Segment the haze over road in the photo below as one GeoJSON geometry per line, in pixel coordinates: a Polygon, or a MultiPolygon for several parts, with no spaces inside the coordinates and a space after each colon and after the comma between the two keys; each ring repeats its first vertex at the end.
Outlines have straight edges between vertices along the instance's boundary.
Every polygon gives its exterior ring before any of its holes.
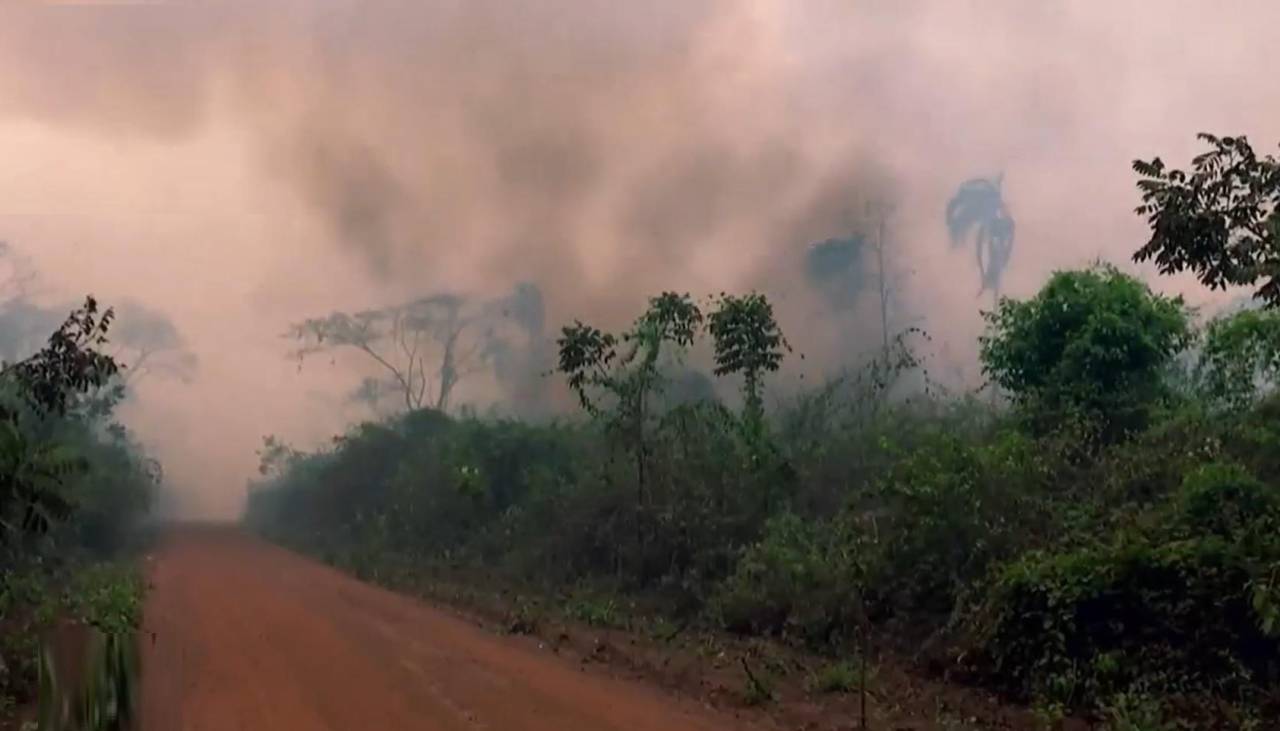
{"type": "Polygon", "coordinates": [[[507,731],[657,731],[742,729],[741,723],[720,721],[696,705],[669,698],[648,687],[581,671],[568,663],[512,639],[496,636],[453,616],[345,576],[337,571],[229,529],[187,528],[167,535],[154,555],[143,642],[142,731],[337,731],[417,729],[446,731],[484,729],[507,731]]]}

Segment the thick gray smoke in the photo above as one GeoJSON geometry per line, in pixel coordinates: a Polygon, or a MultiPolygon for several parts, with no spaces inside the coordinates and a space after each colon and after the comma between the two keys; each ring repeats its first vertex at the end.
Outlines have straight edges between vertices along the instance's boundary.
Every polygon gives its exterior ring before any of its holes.
{"type": "Polygon", "coordinates": [[[66,299],[91,289],[106,301],[130,298],[164,309],[199,362],[190,385],[156,379],[132,416],[139,431],[156,445],[193,512],[233,514],[260,435],[271,431],[305,445],[342,426],[346,396],[360,380],[344,363],[297,373],[278,334],[300,318],[403,301],[431,291],[503,297],[519,282],[535,282],[544,296],[546,331],[574,316],[613,326],[634,315],[647,295],[666,288],[705,292],[756,286],[775,295],[789,337],[818,369],[879,338],[876,313],[831,318],[823,296],[805,284],[808,245],[865,229],[865,199],[888,195],[896,205],[886,228],[903,319],[920,318],[952,365],[971,377],[981,287],[971,251],[952,251],[942,217],[948,197],[964,179],[999,175],[1019,239],[1001,288],[1014,297],[1032,291],[1050,270],[1103,256],[1122,263],[1143,239],[1127,163],[1139,156],[1186,157],[1201,129],[1280,138],[1280,101],[1274,92],[1280,6],[1265,0],[1235,3],[1227,13],[1208,2],[1166,3],[1157,18],[1143,0],[1110,3],[755,1],[482,0],[197,2],[0,4],[0,236],[29,253],[66,299]]]}

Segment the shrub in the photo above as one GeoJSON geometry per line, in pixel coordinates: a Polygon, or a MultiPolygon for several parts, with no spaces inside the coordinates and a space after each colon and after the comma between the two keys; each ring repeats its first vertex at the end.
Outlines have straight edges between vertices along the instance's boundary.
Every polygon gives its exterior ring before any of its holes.
{"type": "Polygon", "coordinates": [[[846,525],[808,521],[788,513],[770,519],[760,540],[745,551],[734,572],[719,588],[712,602],[724,627],[732,632],[786,636],[817,646],[829,646],[842,633],[848,634],[858,625],[862,573],[859,536],[846,525]]]}
{"type": "Polygon", "coordinates": [[[1228,316],[1216,318],[1209,323],[1205,330],[1198,366],[1201,382],[1208,396],[1228,407],[1246,406],[1274,389],[1280,370],[1280,311],[1247,309],[1228,316]]]}
{"type": "Polygon", "coordinates": [[[1236,466],[1208,465],[1188,477],[1149,533],[1124,534],[1112,543],[1059,553],[1032,553],[1002,570],[980,623],[985,631],[981,644],[988,672],[1011,688],[1071,705],[1095,702],[1140,685],[1160,693],[1209,692],[1240,697],[1280,679],[1276,658],[1280,648],[1280,627],[1269,620],[1275,605],[1272,573],[1280,555],[1275,494],[1236,466]]]}
{"type": "Polygon", "coordinates": [[[1015,433],[1004,433],[985,444],[975,444],[953,434],[940,432],[898,459],[878,489],[875,553],[869,564],[869,582],[882,612],[902,607],[914,615],[948,616],[955,608],[960,596],[984,578],[994,561],[1009,557],[1029,539],[1034,538],[1047,463],[1031,441],[1015,433]]]}
{"type": "MultiPolygon", "coordinates": [[[[826,693],[848,693],[857,691],[862,686],[862,669],[859,665],[857,659],[838,662],[826,665],[816,672],[810,679],[808,685],[811,692],[826,693]]],[[[871,681],[872,670],[868,669],[867,683],[871,681]]]]}

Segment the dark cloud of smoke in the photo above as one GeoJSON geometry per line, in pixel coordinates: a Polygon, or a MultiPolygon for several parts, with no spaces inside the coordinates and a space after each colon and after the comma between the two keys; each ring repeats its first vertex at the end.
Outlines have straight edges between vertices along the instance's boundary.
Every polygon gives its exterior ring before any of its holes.
{"type": "Polygon", "coordinates": [[[879,339],[875,313],[834,320],[803,279],[807,246],[867,226],[864,198],[888,197],[896,204],[887,226],[898,292],[955,363],[971,365],[981,306],[971,252],[949,250],[941,213],[954,186],[973,176],[1001,174],[1019,235],[1004,290],[1013,296],[1031,291],[1050,270],[1101,256],[1124,262],[1141,239],[1127,162],[1137,156],[1186,157],[1201,128],[1274,140],[1280,127],[1280,100],[1273,94],[1280,6],[1263,0],[1235,3],[1227,13],[1206,2],[1167,3],[1157,17],[1143,0],[1110,3],[788,0],[615,2],[611,0],[158,1],[144,4],[0,5],[0,237],[20,243],[63,288],[149,302],[170,318],[201,365],[190,387],[154,385],[134,415],[139,429],[154,437],[175,478],[190,481],[193,511],[233,513],[259,436],[276,430],[295,440],[317,440],[342,424],[337,405],[359,380],[346,370],[294,372],[278,335],[290,321],[331,311],[385,305],[437,290],[503,298],[517,282],[536,282],[544,298],[546,330],[573,316],[620,325],[655,291],[758,287],[776,295],[784,325],[815,369],[879,339]]]}

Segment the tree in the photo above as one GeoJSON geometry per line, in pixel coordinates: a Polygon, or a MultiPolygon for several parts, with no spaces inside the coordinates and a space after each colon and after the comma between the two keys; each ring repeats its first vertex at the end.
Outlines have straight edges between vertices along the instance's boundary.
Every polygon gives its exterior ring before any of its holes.
{"type": "Polygon", "coordinates": [[[31,354],[41,347],[48,335],[61,323],[66,310],[60,307],[50,307],[37,304],[33,297],[39,277],[38,272],[30,260],[7,242],[0,242],[0,303],[0,359],[11,362],[19,360],[31,354]]]}
{"type": "Polygon", "coordinates": [[[337,348],[350,348],[365,354],[384,371],[387,381],[399,394],[407,410],[418,410],[429,404],[439,411],[447,410],[455,388],[466,377],[483,369],[488,359],[485,346],[494,333],[490,319],[493,313],[485,306],[475,307],[463,296],[447,293],[423,297],[398,305],[352,313],[336,312],[325,317],[308,319],[291,326],[287,334],[302,344],[293,354],[301,361],[309,355],[337,348]]]}
{"type": "Polygon", "coordinates": [[[24,360],[5,366],[2,373],[17,383],[25,400],[39,413],[61,415],[80,397],[106,385],[120,372],[120,367],[114,358],[101,350],[108,342],[107,334],[115,315],[111,308],[99,314],[97,301],[90,295],[81,307],[71,312],[61,326],[53,332],[44,348],[24,360]]]}
{"type": "Polygon", "coordinates": [[[714,339],[715,375],[743,374],[744,411],[750,424],[761,425],[763,421],[762,377],[765,373],[778,371],[784,352],[790,349],[774,317],[772,306],[762,294],[752,293],[744,296],[720,295],[717,308],[708,317],[708,327],[714,339]]]}
{"type": "MultiPolygon", "coordinates": [[[[126,301],[115,309],[116,319],[112,332],[113,347],[111,355],[121,366],[116,385],[127,389],[149,374],[156,373],[188,382],[195,371],[198,359],[188,348],[176,326],[167,316],[138,302],[126,301]]],[[[48,334],[62,324],[67,311],[75,308],[75,303],[42,304],[38,296],[39,273],[29,259],[4,242],[0,242],[0,358],[12,362],[25,358],[43,346],[48,334]]]]}
{"type": "MultiPolygon", "coordinates": [[[[672,347],[679,351],[691,345],[702,326],[704,316],[688,294],[667,292],[650,299],[648,309],[621,335],[610,334],[579,321],[563,328],[559,340],[559,371],[567,376],[569,384],[586,412],[604,421],[607,430],[621,441],[634,459],[636,478],[636,507],[642,512],[647,503],[650,403],[665,388],[662,357],[672,347]]],[[[642,523],[636,523],[638,554],[643,562],[645,528],[642,523]]]]}
{"type": "Polygon", "coordinates": [[[1254,295],[1270,307],[1280,305],[1280,160],[1270,155],[1258,156],[1244,136],[1219,138],[1203,132],[1197,136],[1212,149],[1193,158],[1190,172],[1170,168],[1159,158],[1133,161],[1133,170],[1141,177],[1137,183],[1143,202],[1135,211],[1146,218],[1152,233],[1150,240],[1133,255],[1136,262],[1154,260],[1162,275],[1190,271],[1210,289],[1258,285],[1254,295]]]}
{"type": "Polygon", "coordinates": [[[888,231],[888,220],[894,210],[892,205],[880,198],[865,201],[863,217],[854,224],[856,231],[844,238],[832,238],[810,245],[806,254],[805,269],[806,278],[811,286],[821,293],[831,307],[837,311],[852,311],[870,280],[875,279],[880,319],[882,360],[887,363],[891,356],[890,313],[897,308],[896,289],[901,273],[891,273],[888,231]],[[867,259],[874,256],[874,274],[869,271],[867,259]]]}
{"type": "Polygon", "coordinates": [[[97,301],[91,296],[53,332],[44,348],[22,361],[2,366],[0,381],[19,398],[17,403],[0,404],[0,525],[6,542],[25,531],[42,532],[69,515],[73,505],[58,489],[68,477],[84,469],[84,461],[64,444],[41,438],[40,430],[33,429],[31,422],[61,418],[74,408],[79,400],[108,384],[120,370],[113,357],[102,352],[114,313],[109,309],[99,314],[97,301]]]}
{"type": "Polygon", "coordinates": [[[559,370],[567,376],[569,384],[586,412],[601,417],[610,405],[620,412],[634,415],[642,412],[645,403],[661,385],[660,359],[667,344],[682,348],[692,345],[705,317],[689,295],[667,292],[650,299],[648,308],[633,324],[629,330],[619,335],[608,333],[579,321],[563,328],[557,343],[559,350],[559,370]]]}
{"type": "Polygon", "coordinates": [[[866,273],[863,258],[867,246],[866,237],[860,234],[854,234],[844,238],[832,238],[810,245],[805,256],[805,276],[810,285],[821,293],[834,310],[847,310],[852,308],[866,283],[866,273]]]}
{"type": "Polygon", "coordinates": [[[1152,292],[1143,282],[1101,263],[1085,270],[1056,272],[1035,297],[1025,301],[1002,299],[995,310],[986,314],[988,332],[979,339],[984,372],[1042,427],[1077,417],[1101,422],[1109,439],[1143,424],[1147,407],[1166,392],[1162,371],[1191,338],[1190,313],[1180,298],[1168,298],[1152,292]]]}
{"type": "Polygon", "coordinates": [[[285,474],[296,466],[304,458],[303,454],[281,439],[273,435],[268,435],[263,438],[263,446],[256,451],[259,461],[258,471],[260,476],[270,479],[278,477],[285,474]]]}
{"type": "Polygon", "coordinates": [[[126,301],[118,309],[118,315],[112,338],[116,346],[112,357],[129,366],[122,376],[126,388],[134,386],[143,378],[153,374],[176,379],[188,384],[198,366],[197,357],[189,348],[175,324],[165,315],[138,302],[126,301]]]}
{"type": "Polygon", "coordinates": [[[1280,375],[1280,312],[1273,310],[1246,309],[1227,316],[1215,318],[1206,326],[1197,369],[1201,384],[1210,398],[1229,406],[1238,407],[1247,405],[1260,395],[1273,391],[1280,375]]]}
{"type": "Polygon", "coordinates": [[[1001,278],[1011,256],[1014,240],[1015,226],[1002,196],[1002,175],[993,179],[975,178],[962,183],[948,203],[945,218],[953,248],[972,242],[974,246],[981,286],[979,294],[989,290],[993,295],[993,301],[998,301],[1001,278]]]}
{"type": "Polygon", "coordinates": [[[506,398],[516,412],[525,416],[544,416],[550,411],[546,375],[555,365],[554,342],[546,331],[546,306],[541,289],[531,282],[521,282],[516,285],[510,295],[494,302],[490,307],[499,315],[494,319],[511,323],[515,327],[507,328],[505,336],[489,338],[485,347],[485,356],[491,364],[495,376],[506,391],[506,398]]]}

